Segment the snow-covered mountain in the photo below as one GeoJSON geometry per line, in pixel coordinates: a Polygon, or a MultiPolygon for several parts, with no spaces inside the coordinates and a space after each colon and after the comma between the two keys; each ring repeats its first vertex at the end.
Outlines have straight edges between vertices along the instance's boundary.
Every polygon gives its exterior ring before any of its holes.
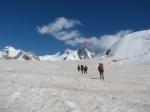
{"type": "Polygon", "coordinates": [[[6,46],[5,48],[0,51],[0,58],[3,59],[7,59],[12,60],[10,59],[17,60],[39,60],[38,56],[37,56],[31,52],[26,52],[19,49],[15,49],[15,48],[10,46],[6,46]]]}
{"type": "Polygon", "coordinates": [[[114,61],[124,62],[131,63],[137,63],[150,62],[150,30],[143,30],[145,31],[140,31],[132,33],[129,34],[125,36],[115,43],[110,49],[109,55],[111,55],[114,61]]]}
{"type": "Polygon", "coordinates": [[[66,49],[63,53],[59,52],[53,55],[51,55],[39,56],[40,60],[43,61],[57,61],[72,60],[87,59],[92,59],[94,57],[94,53],[90,51],[86,48],[85,49],[81,49],[75,50],[66,49]]]}
{"type": "Polygon", "coordinates": [[[80,59],[93,59],[95,55],[94,51],[93,51],[87,47],[80,47],[82,48],[78,49],[78,52],[77,52],[80,59]]]}
{"type": "Polygon", "coordinates": [[[77,53],[77,50],[72,50],[68,49],[66,50],[65,50],[63,54],[60,55],[61,59],[64,60],[79,60],[79,57],[77,53]]]}
{"type": "Polygon", "coordinates": [[[12,60],[10,59],[17,60],[34,60],[49,61],[59,61],[72,60],[87,59],[92,59],[94,55],[94,53],[87,49],[88,48],[75,50],[66,49],[63,53],[59,52],[55,54],[51,55],[38,56],[34,54],[31,52],[26,52],[22,50],[18,49],[14,49],[16,48],[10,46],[6,46],[5,48],[0,51],[0,58],[3,59],[7,59],[12,60]]]}

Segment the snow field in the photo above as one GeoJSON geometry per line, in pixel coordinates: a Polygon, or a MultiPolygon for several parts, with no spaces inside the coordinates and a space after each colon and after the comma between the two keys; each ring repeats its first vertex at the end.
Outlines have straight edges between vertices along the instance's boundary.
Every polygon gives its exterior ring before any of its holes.
{"type": "Polygon", "coordinates": [[[123,65],[111,64],[105,63],[105,81],[100,80],[97,70],[98,62],[88,61],[78,61],[56,62],[31,62],[7,61],[1,60],[0,63],[0,112],[149,112],[150,110],[150,73],[150,64],[137,64],[123,65]],[[84,64],[88,65],[89,69],[87,76],[77,72],[77,68],[76,68],[78,64],[84,64]]]}

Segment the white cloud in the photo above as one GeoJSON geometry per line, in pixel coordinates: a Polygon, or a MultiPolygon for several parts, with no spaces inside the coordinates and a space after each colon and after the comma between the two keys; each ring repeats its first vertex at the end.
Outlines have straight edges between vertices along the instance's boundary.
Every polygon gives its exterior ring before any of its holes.
{"type": "Polygon", "coordinates": [[[82,44],[86,41],[91,45],[96,48],[102,50],[108,49],[116,42],[121,38],[126,35],[130,33],[131,31],[132,30],[119,31],[118,33],[110,35],[106,35],[98,37],[94,37],[87,38],[83,37],[79,31],[72,29],[77,25],[81,25],[81,22],[77,20],[72,19],[68,19],[64,17],[59,17],[53,22],[47,25],[44,25],[41,27],[38,26],[37,29],[40,34],[49,34],[56,38],[57,39],[63,41],[67,44],[72,46],[76,46],[80,44],[82,44]]]}
{"type": "Polygon", "coordinates": [[[44,25],[41,27],[38,26],[37,29],[39,33],[44,34],[50,34],[59,40],[66,40],[75,38],[79,36],[80,35],[78,31],[76,30],[71,30],[71,31],[69,30],[77,25],[80,25],[81,24],[80,21],[76,20],[69,19],[62,17],[60,17],[58,18],[53,22],[47,25],[44,25]]]}
{"type": "Polygon", "coordinates": [[[81,37],[70,40],[67,40],[66,43],[67,44],[74,46],[77,46],[79,44],[85,43],[83,42],[86,41],[93,46],[99,49],[103,50],[108,49],[116,42],[121,38],[126,35],[130,33],[131,31],[132,30],[127,30],[125,31],[121,31],[113,35],[105,35],[98,38],[94,37],[88,38],[81,37]]]}
{"type": "Polygon", "coordinates": [[[97,42],[98,42],[97,45],[98,47],[102,49],[106,49],[110,48],[113,44],[126,35],[132,32],[131,30],[127,30],[125,31],[119,31],[118,33],[110,35],[105,35],[100,37],[97,42]]]}

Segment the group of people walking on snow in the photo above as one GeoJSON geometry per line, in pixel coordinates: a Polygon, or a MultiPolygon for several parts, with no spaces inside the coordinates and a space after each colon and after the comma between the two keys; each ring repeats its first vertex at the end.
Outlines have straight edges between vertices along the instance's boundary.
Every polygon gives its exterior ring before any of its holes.
{"type": "Polygon", "coordinates": [[[83,66],[85,65],[78,65],[78,69],[77,67],[79,73],[81,71],[82,74],[87,74],[88,69],[87,65],[83,66]]]}
{"type": "MultiPolygon", "coordinates": [[[[81,71],[82,74],[87,74],[88,69],[87,65],[83,66],[85,65],[78,65],[78,66],[77,68],[79,73],[81,71]]],[[[103,79],[104,81],[104,67],[102,63],[99,63],[98,70],[100,75],[100,79],[103,79]]]]}

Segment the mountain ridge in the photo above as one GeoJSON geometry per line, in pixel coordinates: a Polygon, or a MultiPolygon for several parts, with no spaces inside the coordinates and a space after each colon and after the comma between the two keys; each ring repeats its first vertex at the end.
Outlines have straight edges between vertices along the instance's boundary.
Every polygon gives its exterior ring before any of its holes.
{"type": "MultiPolygon", "coordinates": [[[[80,60],[80,54],[78,54],[78,50],[80,49],[74,50],[67,49],[63,52],[58,52],[54,54],[50,55],[38,56],[35,54],[31,52],[26,52],[22,50],[14,48],[15,47],[9,46],[5,46],[0,52],[0,57],[1,59],[14,60],[28,60],[35,61],[33,60],[48,61],[61,61],[76,60],[80,60]]],[[[94,55],[92,54],[94,53],[85,48],[84,51],[85,54],[81,54],[85,57],[82,59],[91,59],[94,58],[90,55],[94,55]]]]}

